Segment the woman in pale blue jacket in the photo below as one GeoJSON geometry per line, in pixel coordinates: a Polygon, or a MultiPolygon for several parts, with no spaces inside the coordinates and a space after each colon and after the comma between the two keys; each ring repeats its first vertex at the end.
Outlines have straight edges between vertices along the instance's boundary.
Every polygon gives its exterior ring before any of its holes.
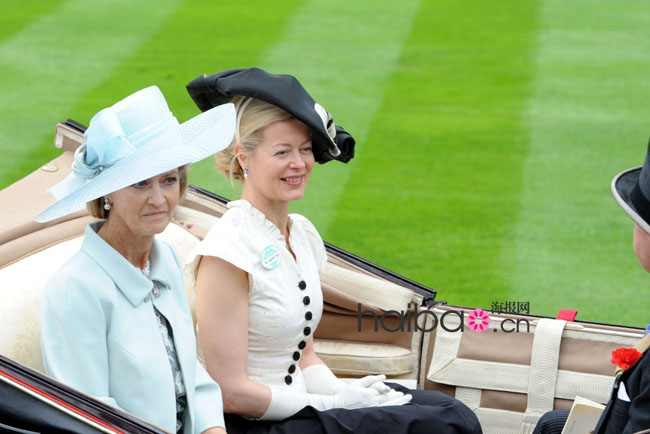
{"type": "Polygon", "coordinates": [[[58,201],[38,216],[36,221],[45,222],[87,207],[92,215],[102,219],[87,226],[81,249],[48,282],[44,295],[41,331],[44,366],[49,375],[81,391],[171,432],[182,433],[225,433],[220,389],[197,361],[192,319],[182,280],[181,266],[172,248],[153,236],[167,228],[187,184],[187,165],[217,152],[230,142],[234,132],[234,112],[232,106],[204,113],[181,125],[174,118],[158,88],[153,86],[137,92],[94,116],[85,134],[86,143],[76,150],[72,174],[50,190],[58,201]]]}

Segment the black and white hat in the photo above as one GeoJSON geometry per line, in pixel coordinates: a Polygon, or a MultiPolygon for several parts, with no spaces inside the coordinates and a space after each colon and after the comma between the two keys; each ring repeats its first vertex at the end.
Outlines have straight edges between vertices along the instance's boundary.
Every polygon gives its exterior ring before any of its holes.
{"type": "Polygon", "coordinates": [[[294,76],[283,74],[272,74],[258,68],[234,69],[224,71],[208,76],[202,75],[191,81],[186,87],[193,100],[203,112],[216,106],[230,102],[233,97],[240,95],[265,101],[283,109],[308,126],[312,133],[312,143],[314,156],[317,162],[322,163],[335,159],[346,163],[353,158],[355,141],[343,128],[334,124],[331,114],[314,100],[294,76]]]}
{"type": "Polygon", "coordinates": [[[611,184],[612,192],[617,202],[630,217],[644,230],[650,234],[650,142],[644,165],[626,170],[615,176],[611,184]]]}

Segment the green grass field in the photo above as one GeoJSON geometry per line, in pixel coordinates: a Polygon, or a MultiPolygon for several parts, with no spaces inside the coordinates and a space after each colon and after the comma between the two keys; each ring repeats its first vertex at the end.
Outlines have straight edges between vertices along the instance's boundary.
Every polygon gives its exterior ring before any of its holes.
{"type": "MultiPolygon", "coordinates": [[[[650,128],[650,11],[644,1],[611,2],[603,0],[545,1],[419,0],[387,1],[299,0],[226,2],[179,0],[138,1],[28,0],[12,3],[0,19],[0,188],[4,188],[58,154],[51,144],[55,122],[71,118],[86,124],[96,111],[149,84],[159,85],[180,121],[198,113],[183,86],[197,75],[231,68],[255,66],[296,75],[310,92],[357,140],[357,157],[349,164],[331,163],[315,168],[307,195],[292,208],[312,219],[325,240],[438,290],[440,298],[456,304],[489,308],[493,301],[529,301],[532,314],[553,315],[561,308],[578,309],[580,319],[644,326],[648,319],[647,290],[650,278],[637,264],[631,246],[633,224],[612,200],[608,183],[617,172],[642,163],[650,128]]],[[[193,167],[190,181],[233,199],[239,194],[206,160],[193,167]]]]}

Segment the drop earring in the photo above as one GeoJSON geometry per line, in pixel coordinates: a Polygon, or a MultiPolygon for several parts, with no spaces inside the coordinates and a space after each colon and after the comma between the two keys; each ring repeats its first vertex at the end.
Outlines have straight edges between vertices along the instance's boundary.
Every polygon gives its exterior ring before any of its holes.
{"type": "Polygon", "coordinates": [[[249,172],[248,168],[243,168],[244,179],[245,178],[247,178],[249,173],[249,172]]]}
{"type": "Polygon", "coordinates": [[[104,203],[103,208],[107,211],[109,211],[111,208],[111,204],[109,202],[108,198],[105,197],[104,199],[104,203]]]}

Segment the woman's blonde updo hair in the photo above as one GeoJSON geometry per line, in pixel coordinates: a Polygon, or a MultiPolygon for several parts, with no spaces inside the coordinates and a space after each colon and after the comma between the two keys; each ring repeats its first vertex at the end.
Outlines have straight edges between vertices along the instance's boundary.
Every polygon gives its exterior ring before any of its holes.
{"type": "MultiPolygon", "coordinates": [[[[110,211],[104,209],[104,197],[100,197],[87,203],[86,207],[92,217],[98,218],[104,220],[108,218],[110,211]]],[[[179,199],[183,198],[185,193],[188,182],[188,172],[189,164],[178,168],[178,176],[179,188],[180,192],[179,195],[179,199]]]]}
{"type": "Polygon", "coordinates": [[[243,170],[238,161],[234,151],[235,145],[239,142],[245,149],[248,154],[254,153],[258,145],[262,139],[261,130],[265,127],[275,122],[293,118],[293,116],[284,110],[274,105],[264,101],[241,96],[236,96],[232,101],[238,107],[237,114],[237,119],[239,127],[230,145],[219,153],[215,154],[215,161],[217,169],[223,173],[230,179],[231,183],[235,180],[244,180],[243,170]]]}

